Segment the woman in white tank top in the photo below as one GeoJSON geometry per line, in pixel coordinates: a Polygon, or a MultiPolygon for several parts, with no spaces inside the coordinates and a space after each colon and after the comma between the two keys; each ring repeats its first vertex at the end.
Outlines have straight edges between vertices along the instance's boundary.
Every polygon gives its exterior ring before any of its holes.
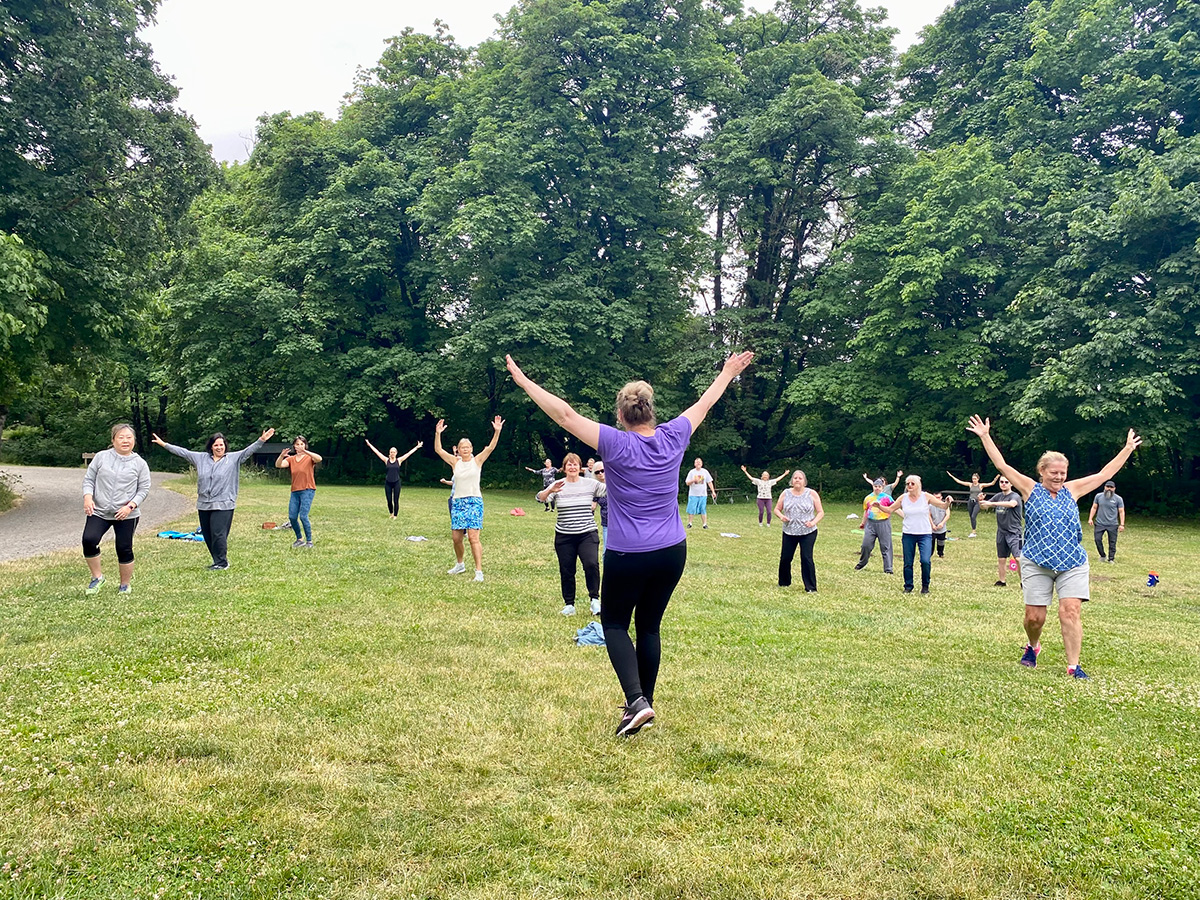
{"type": "Polygon", "coordinates": [[[914,559],[919,551],[922,580],[921,594],[929,593],[933,531],[929,510],[931,505],[947,509],[950,503],[922,490],[921,477],[909,474],[905,480],[906,490],[886,511],[900,514],[903,519],[902,538],[904,585],[905,594],[914,591],[914,559]]]}
{"type": "Polygon", "coordinates": [[[469,540],[475,566],[475,581],[480,582],[484,580],[482,568],[482,548],[480,535],[483,513],[483,502],[480,487],[480,475],[482,466],[497,445],[504,420],[496,415],[492,424],[494,431],[491,441],[480,454],[474,455],[472,442],[464,437],[457,443],[455,456],[442,448],[441,437],[446,428],[444,420],[438,419],[435,430],[435,453],[453,469],[453,490],[451,504],[451,519],[452,539],[457,563],[446,573],[452,575],[466,572],[464,557],[464,536],[469,540]]]}

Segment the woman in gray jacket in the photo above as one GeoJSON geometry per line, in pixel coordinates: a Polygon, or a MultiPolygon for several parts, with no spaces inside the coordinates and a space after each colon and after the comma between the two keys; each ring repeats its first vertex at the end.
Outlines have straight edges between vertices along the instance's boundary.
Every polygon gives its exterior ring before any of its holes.
{"type": "Polygon", "coordinates": [[[111,430],[112,447],[96,453],[90,463],[83,481],[84,510],[87,517],[82,537],[83,554],[92,576],[85,593],[95,595],[105,580],[102,571],[99,543],[110,527],[114,530],[115,546],[119,567],[119,593],[130,594],[134,559],[133,538],[140,514],[140,508],[150,489],[151,482],[148,464],[133,450],[137,437],[129,424],[117,424],[111,430]]]}
{"type": "Polygon", "coordinates": [[[268,428],[261,434],[259,439],[240,451],[229,453],[224,435],[218,432],[208,439],[204,452],[191,451],[164,441],[155,434],[152,441],[171,453],[189,461],[197,472],[197,507],[202,534],[213,560],[210,570],[219,571],[228,569],[227,544],[239,488],[240,465],[275,434],[274,428],[268,428]]]}

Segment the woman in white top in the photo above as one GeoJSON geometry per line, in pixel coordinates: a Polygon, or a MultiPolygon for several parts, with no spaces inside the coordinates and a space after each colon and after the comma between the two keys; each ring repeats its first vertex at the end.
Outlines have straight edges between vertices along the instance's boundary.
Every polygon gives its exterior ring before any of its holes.
{"type": "Polygon", "coordinates": [[[482,466],[496,447],[504,421],[498,414],[491,423],[494,431],[491,441],[478,456],[474,455],[472,442],[463,436],[456,446],[457,458],[442,447],[442,434],[446,429],[445,421],[439,418],[435,430],[435,453],[453,469],[453,498],[451,502],[451,524],[456,563],[446,574],[454,575],[464,573],[466,569],[464,561],[464,534],[469,540],[475,566],[475,582],[482,582],[484,578],[482,567],[482,548],[480,536],[483,513],[483,502],[480,487],[480,474],[482,466]]]}
{"type": "MultiPolygon", "coordinates": [[[[910,475],[905,479],[906,491],[886,510],[890,513],[899,513],[903,519],[902,535],[904,586],[905,594],[914,590],[914,558],[919,547],[922,579],[921,594],[929,594],[933,529],[929,511],[931,505],[945,510],[949,506],[949,502],[923,491],[920,476],[910,475]]],[[[877,500],[873,505],[882,509],[877,500]]]]}
{"type": "Polygon", "coordinates": [[[775,513],[784,524],[779,569],[779,586],[784,587],[791,586],[791,565],[797,546],[801,555],[801,573],[805,592],[817,592],[815,564],[813,560],[813,549],[817,536],[817,527],[824,514],[819,494],[807,487],[806,473],[798,469],[792,476],[790,488],[782,491],[775,508],[775,513]]]}
{"type": "Polygon", "coordinates": [[[557,512],[554,547],[559,564],[561,589],[564,605],[561,614],[565,616],[575,616],[576,578],[577,560],[583,564],[592,615],[600,615],[600,595],[599,536],[594,513],[597,498],[605,494],[605,484],[600,480],[581,477],[581,458],[573,452],[565,456],[562,467],[565,477],[552,483],[537,494],[538,502],[546,503],[552,496],[557,498],[557,512]]]}
{"type": "Polygon", "coordinates": [[[772,490],[775,484],[788,475],[790,470],[786,470],[781,476],[771,480],[768,471],[763,471],[760,478],[751,477],[745,465],[741,465],[741,469],[746,476],[755,486],[757,490],[757,499],[759,527],[763,527],[764,511],[766,515],[766,526],[770,526],[772,515],[772,490]]]}

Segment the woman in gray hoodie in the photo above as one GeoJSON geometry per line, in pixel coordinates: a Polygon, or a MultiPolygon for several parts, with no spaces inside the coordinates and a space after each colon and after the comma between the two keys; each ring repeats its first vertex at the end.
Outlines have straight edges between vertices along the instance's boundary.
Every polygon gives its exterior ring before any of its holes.
{"type": "Polygon", "coordinates": [[[119,567],[119,593],[130,594],[134,559],[133,538],[140,514],[140,508],[150,489],[151,481],[148,465],[133,449],[136,443],[135,432],[130,424],[117,424],[111,430],[112,447],[96,453],[90,463],[83,481],[84,510],[87,517],[82,538],[83,554],[92,576],[85,593],[95,595],[105,580],[102,572],[99,543],[110,527],[114,530],[115,546],[119,567]]]}
{"type": "Polygon", "coordinates": [[[261,434],[259,439],[240,451],[228,453],[225,436],[218,431],[208,439],[204,452],[191,451],[164,441],[155,434],[152,441],[171,453],[187,460],[197,470],[197,507],[202,534],[213,560],[210,570],[219,571],[228,569],[227,544],[239,488],[240,465],[275,434],[274,428],[268,428],[261,434]]]}

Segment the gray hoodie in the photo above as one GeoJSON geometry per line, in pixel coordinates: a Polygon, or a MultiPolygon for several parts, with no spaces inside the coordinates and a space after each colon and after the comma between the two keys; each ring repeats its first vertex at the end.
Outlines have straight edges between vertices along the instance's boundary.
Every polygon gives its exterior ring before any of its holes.
{"type": "Polygon", "coordinates": [[[129,519],[140,516],[141,506],[149,492],[151,485],[150,471],[144,459],[134,451],[123,457],[113,447],[97,452],[89,465],[83,481],[83,495],[92,495],[95,515],[106,520],[113,520],[121,507],[133,500],[137,507],[130,513],[129,519]]]}
{"type": "Polygon", "coordinates": [[[214,460],[210,452],[193,451],[168,443],[163,444],[166,450],[189,461],[197,469],[197,510],[231,510],[235,508],[239,487],[239,476],[241,463],[263,445],[261,440],[257,440],[241,451],[227,453],[218,460],[214,460]]]}

